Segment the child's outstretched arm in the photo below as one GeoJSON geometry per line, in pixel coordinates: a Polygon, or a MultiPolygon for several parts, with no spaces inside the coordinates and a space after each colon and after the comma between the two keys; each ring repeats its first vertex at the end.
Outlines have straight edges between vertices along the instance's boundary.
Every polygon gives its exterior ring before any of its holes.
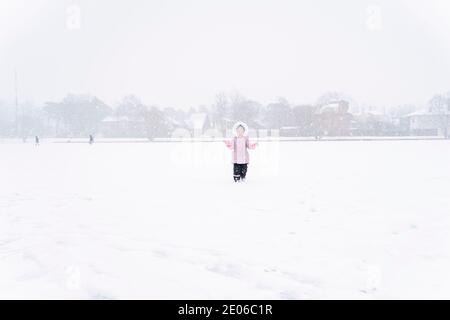
{"type": "Polygon", "coordinates": [[[252,143],[248,142],[248,146],[247,147],[252,150],[256,149],[257,144],[258,145],[257,141],[256,143],[252,143]]]}
{"type": "Polygon", "coordinates": [[[232,150],[234,149],[233,143],[231,141],[225,140],[224,141],[224,142],[227,147],[228,148],[232,150]]]}

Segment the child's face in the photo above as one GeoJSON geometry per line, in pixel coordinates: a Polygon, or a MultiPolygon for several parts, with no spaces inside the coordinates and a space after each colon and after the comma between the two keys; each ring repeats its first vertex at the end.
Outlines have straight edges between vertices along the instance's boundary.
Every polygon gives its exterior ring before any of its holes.
{"type": "Polygon", "coordinates": [[[242,126],[238,126],[236,132],[237,130],[237,134],[240,138],[241,137],[243,136],[245,131],[243,127],[242,126]]]}

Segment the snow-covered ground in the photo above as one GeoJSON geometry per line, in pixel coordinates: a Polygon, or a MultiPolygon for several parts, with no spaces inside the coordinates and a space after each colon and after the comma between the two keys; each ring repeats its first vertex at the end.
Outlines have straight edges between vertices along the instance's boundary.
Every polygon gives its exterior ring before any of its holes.
{"type": "Polygon", "coordinates": [[[119,299],[123,298],[176,299],[271,299],[354,298],[358,299],[399,298],[450,298],[450,141],[404,141],[330,142],[261,142],[258,149],[252,152],[247,183],[241,184],[232,183],[230,156],[222,143],[189,143],[67,144],[43,143],[39,148],[29,144],[0,144],[0,298],[119,299]]]}

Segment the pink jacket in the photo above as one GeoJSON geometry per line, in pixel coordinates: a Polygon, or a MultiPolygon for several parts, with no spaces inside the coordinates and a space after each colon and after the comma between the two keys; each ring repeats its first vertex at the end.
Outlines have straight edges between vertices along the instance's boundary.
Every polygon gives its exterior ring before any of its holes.
{"type": "Polygon", "coordinates": [[[248,149],[255,149],[256,147],[256,143],[251,143],[250,144],[249,139],[246,135],[242,137],[234,137],[234,139],[230,141],[225,141],[226,146],[230,149],[233,150],[232,155],[232,163],[245,164],[249,163],[249,156],[248,149]]]}

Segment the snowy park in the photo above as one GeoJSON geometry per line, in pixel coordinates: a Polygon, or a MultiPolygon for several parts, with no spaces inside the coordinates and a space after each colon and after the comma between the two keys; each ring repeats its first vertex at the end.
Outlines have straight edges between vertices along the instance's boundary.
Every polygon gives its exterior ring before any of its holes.
{"type": "Polygon", "coordinates": [[[448,140],[430,141],[337,141],[259,142],[258,148],[249,152],[251,157],[246,182],[233,182],[229,151],[222,142],[86,143],[61,143],[43,142],[39,147],[29,143],[0,142],[0,299],[379,299],[450,298],[450,215],[450,168],[450,145],[448,140]]]}
{"type": "MultiPolygon", "coordinates": [[[[450,300],[450,0],[316,0],[216,0],[115,1],[105,0],[0,0],[0,300],[157,300],[143,306],[146,315],[162,314],[180,319],[259,317],[272,319],[304,314],[309,300],[418,300],[450,300]]],[[[335,316],[340,312],[334,303],[328,310],[335,316]]],[[[406,309],[418,315],[415,308],[402,305],[402,316],[406,309]]],[[[109,310],[119,315],[118,309],[106,307],[99,314],[109,310]]],[[[323,312],[314,301],[311,310],[323,312]]],[[[139,309],[125,308],[124,316],[139,309]]],[[[355,310],[344,302],[351,315],[355,310]]]]}

